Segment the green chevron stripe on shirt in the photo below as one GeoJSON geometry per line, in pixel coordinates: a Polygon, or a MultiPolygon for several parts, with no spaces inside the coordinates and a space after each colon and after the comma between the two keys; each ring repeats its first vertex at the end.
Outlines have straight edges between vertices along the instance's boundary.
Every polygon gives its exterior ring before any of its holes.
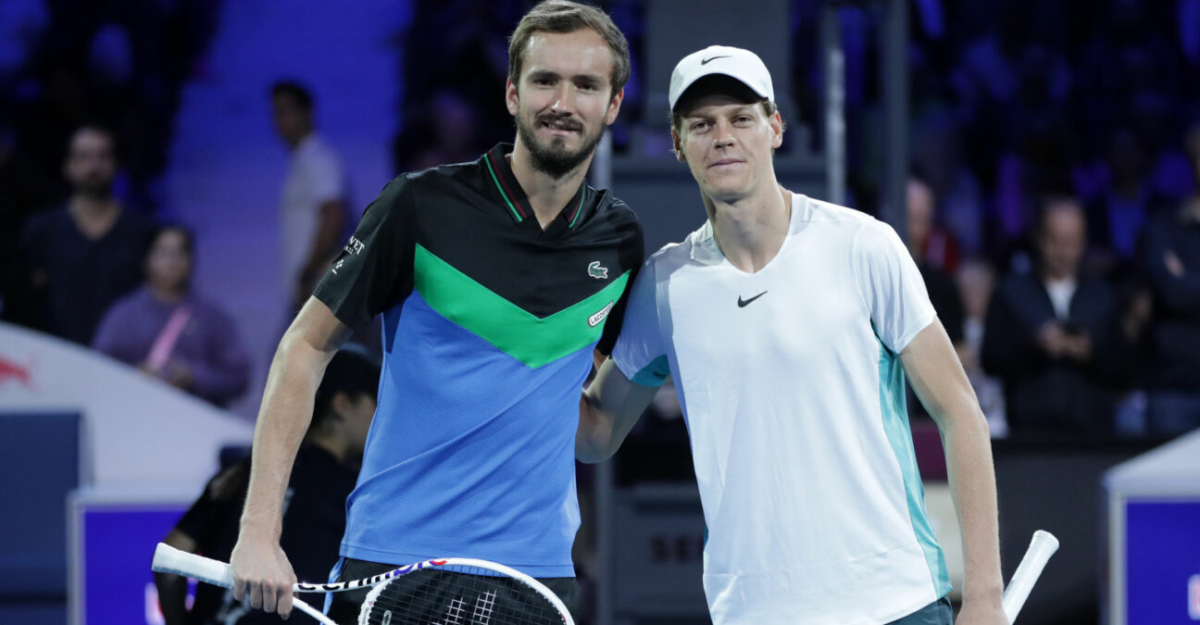
{"type": "MultiPolygon", "coordinates": [[[[629,278],[629,271],[624,273],[599,292],[565,309],[544,318],[539,318],[496,294],[417,244],[414,261],[414,288],[432,308],[447,319],[473,333],[512,357],[532,368],[537,368],[577,351],[599,340],[607,316],[622,293],[629,278]]],[[[581,266],[581,275],[587,270],[581,266]]]]}

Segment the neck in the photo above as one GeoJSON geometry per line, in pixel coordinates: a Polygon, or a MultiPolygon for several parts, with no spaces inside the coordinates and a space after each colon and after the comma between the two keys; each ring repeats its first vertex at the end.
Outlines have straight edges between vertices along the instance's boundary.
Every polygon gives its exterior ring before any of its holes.
{"type": "Polygon", "coordinates": [[[558,216],[582,184],[594,153],[573,170],[560,178],[556,178],[535,168],[532,161],[532,155],[518,135],[510,160],[510,168],[527,197],[540,225],[544,230],[558,216]]]}
{"type": "Polygon", "coordinates": [[[724,256],[738,269],[751,273],[761,270],[777,255],[787,235],[790,223],[792,200],[790,192],[779,185],[772,176],[771,185],[764,185],[760,191],[732,202],[723,202],[704,195],[706,211],[713,228],[716,241],[724,256]]]}
{"type": "Polygon", "coordinates": [[[1047,270],[1043,270],[1042,275],[1043,281],[1048,282],[1056,282],[1073,279],[1075,275],[1067,273],[1057,272],[1047,270]]]}
{"type": "Polygon", "coordinates": [[[165,303],[177,303],[183,300],[187,292],[187,288],[184,286],[172,287],[164,285],[158,285],[151,282],[148,285],[151,293],[156,300],[165,303]]]}
{"type": "Polygon", "coordinates": [[[306,141],[313,134],[314,130],[309,128],[308,130],[289,141],[288,140],[289,149],[293,151],[306,141]]]}
{"type": "Polygon", "coordinates": [[[79,217],[90,218],[107,216],[120,210],[119,205],[111,195],[98,196],[82,193],[75,193],[72,197],[70,203],[70,210],[79,217]]]}

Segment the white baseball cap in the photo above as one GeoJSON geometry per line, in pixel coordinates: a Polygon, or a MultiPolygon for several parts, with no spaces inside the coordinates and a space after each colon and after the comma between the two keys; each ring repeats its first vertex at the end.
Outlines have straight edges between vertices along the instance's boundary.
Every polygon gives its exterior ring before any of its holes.
{"type": "Polygon", "coordinates": [[[761,59],[754,53],[743,49],[725,46],[711,46],[684,57],[677,65],[672,74],[669,91],[670,108],[673,112],[682,94],[699,79],[712,75],[723,75],[731,77],[743,83],[758,95],[770,101],[774,101],[773,86],[769,71],[761,59]]]}

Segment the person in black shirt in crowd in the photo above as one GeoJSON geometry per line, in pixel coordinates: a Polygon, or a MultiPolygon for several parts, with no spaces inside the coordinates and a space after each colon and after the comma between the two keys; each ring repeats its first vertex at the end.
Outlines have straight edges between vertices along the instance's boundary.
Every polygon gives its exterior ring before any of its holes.
{"type": "Polygon", "coordinates": [[[143,260],[155,227],[148,217],[124,208],[113,194],[113,184],[117,168],[114,137],[110,131],[94,126],[83,126],[70,139],[64,173],[74,191],[64,206],[35,214],[27,220],[21,236],[21,247],[33,270],[31,278],[34,287],[45,294],[48,332],[83,345],[90,345],[102,316],[114,302],[137,288],[143,278],[143,260]]]}
{"type": "Polygon", "coordinates": [[[1110,390],[1122,379],[1125,354],[1120,332],[1119,313],[1115,291],[1102,281],[1082,275],[1079,265],[1086,246],[1086,218],[1078,201],[1068,197],[1052,197],[1044,200],[1036,240],[1040,260],[1032,274],[1009,276],[996,291],[989,306],[982,350],[982,364],[987,372],[1003,379],[1010,427],[1014,437],[1069,438],[1106,438],[1112,435],[1114,398],[1110,390]]]}
{"type": "MultiPolygon", "coordinates": [[[[1145,232],[1142,262],[1150,281],[1153,294],[1153,309],[1144,382],[1148,392],[1148,433],[1153,436],[1175,436],[1200,426],[1200,192],[1185,201],[1179,208],[1152,221],[1145,232]]],[[[1188,135],[1187,150],[1198,181],[1200,181],[1200,123],[1188,135]]]]}
{"type": "MultiPolygon", "coordinates": [[[[338,558],[338,549],[345,527],[345,500],[355,486],[361,456],[376,407],[376,395],[381,368],[365,348],[350,344],[334,356],[317,391],[312,422],[297,455],[287,491],[281,543],[300,580],[323,581],[338,558]]],[[[247,458],[218,473],[207,485],[203,493],[163,541],[179,549],[227,562],[237,540],[238,524],[249,480],[250,462],[247,458]]],[[[165,625],[281,623],[279,615],[266,613],[234,600],[232,590],[201,584],[197,588],[195,601],[190,611],[185,607],[187,579],[172,574],[155,574],[165,625]]]]}

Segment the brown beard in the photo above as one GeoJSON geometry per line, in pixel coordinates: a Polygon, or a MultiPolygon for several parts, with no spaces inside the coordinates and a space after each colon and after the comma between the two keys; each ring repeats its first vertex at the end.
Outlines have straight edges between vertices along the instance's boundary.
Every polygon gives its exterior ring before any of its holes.
{"type": "MultiPolygon", "coordinates": [[[[561,146],[545,146],[538,142],[534,129],[524,124],[518,115],[517,120],[518,135],[529,150],[531,157],[531,163],[535,170],[542,172],[556,179],[560,179],[573,172],[591,157],[603,134],[603,127],[593,136],[582,135],[582,143],[578,150],[572,152],[561,146]]],[[[542,118],[534,120],[536,125],[542,123],[542,118]]]]}

